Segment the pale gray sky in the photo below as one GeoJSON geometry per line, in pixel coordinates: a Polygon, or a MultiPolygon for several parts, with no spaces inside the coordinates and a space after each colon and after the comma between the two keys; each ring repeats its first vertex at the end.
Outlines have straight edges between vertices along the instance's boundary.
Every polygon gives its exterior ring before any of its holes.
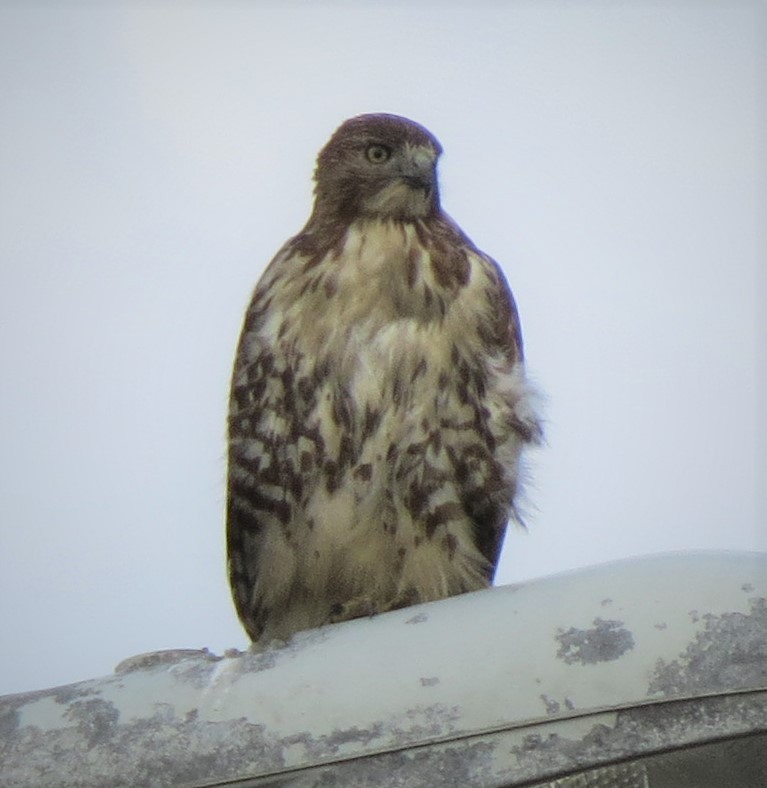
{"type": "Polygon", "coordinates": [[[0,3],[0,629],[0,694],[108,674],[122,657],[158,648],[246,645],[232,608],[225,576],[223,530],[225,414],[230,368],[244,307],[261,270],[284,240],[299,230],[310,210],[313,157],[339,122],[361,112],[384,111],[407,115],[427,126],[444,144],[441,176],[443,204],[475,242],[502,263],[521,309],[530,372],[546,396],[548,446],[531,457],[527,532],[510,532],[497,581],[507,583],[629,555],[702,548],[767,550],[765,390],[765,361],[763,211],[765,14],[758,2],[249,3],[221,0],[195,3],[0,3]]]}

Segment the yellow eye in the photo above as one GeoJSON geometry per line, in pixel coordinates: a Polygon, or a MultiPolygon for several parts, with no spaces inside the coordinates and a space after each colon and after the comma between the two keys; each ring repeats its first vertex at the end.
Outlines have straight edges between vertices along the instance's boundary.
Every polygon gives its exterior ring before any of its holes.
{"type": "Polygon", "coordinates": [[[379,164],[386,162],[391,157],[391,150],[387,147],[380,144],[370,144],[366,150],[366,157],[370,163],[379,164]]]}

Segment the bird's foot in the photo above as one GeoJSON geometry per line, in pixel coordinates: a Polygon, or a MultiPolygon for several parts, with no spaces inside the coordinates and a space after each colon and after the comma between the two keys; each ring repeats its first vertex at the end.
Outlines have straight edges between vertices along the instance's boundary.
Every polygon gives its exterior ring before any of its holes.
{"type": "Polygon", "coordinates": [[[328,616],[327,623],[337,623],[358,618],[367,617],[372,617],[381,611],[378,605],[369,597],[357,597],[342,603],[335,603],[331,608],[328,616]]]}
{"type": "Polygon", "coordinates": [[[337,623],[358,618],[371,617],[377,614],[399,609],[417,604],[423,601],[417,591],[413,587],[402,590],[398,595],[384,603],[376,602],[372,598],[365,596],[356,597],[343,603],[339,602],[332,606],[326,623],[337,623]]]}

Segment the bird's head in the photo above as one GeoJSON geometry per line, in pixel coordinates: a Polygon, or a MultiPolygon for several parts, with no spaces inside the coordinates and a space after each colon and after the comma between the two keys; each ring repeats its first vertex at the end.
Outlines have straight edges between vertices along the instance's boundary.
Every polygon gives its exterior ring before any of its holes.
{"type": "Polygon", "coordinates": [[[428,130],[416,123],[403,117],[387,114],[368,114],[351,118],[339,127],[319,154],[315,174],[315,215],[322,214],[350,220],[361,217],[372,217],[410,220],[438,214],[440,209],[436,169],[437,160],[442,150],[440,144],[428,130]]]}

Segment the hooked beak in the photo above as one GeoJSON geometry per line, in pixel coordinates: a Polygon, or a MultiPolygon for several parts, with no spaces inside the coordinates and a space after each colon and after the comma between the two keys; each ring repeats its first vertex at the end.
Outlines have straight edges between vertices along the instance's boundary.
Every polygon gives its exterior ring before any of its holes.
{"type": "Polygon", "coordinates": [[[434,187],[436,175],[435,170],[436,156],[433,150],[422,145],[409,150],[406,159],[401,168],[400,177],[409,187],[430,194],[434,187]]]}

